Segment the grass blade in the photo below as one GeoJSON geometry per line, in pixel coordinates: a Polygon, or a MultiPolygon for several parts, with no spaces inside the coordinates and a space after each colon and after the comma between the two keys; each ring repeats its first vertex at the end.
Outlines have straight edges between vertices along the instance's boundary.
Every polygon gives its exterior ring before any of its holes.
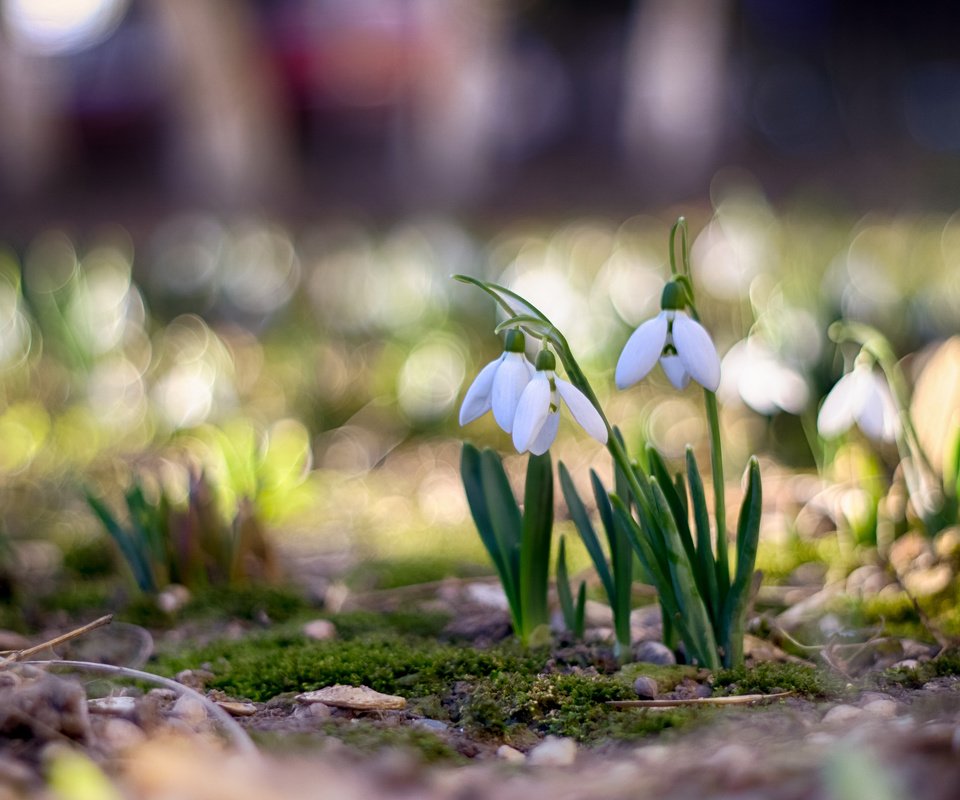
{"type": "Polygon", "coordinates": [[[134,579],[140,589],[145,592],[154,592],[157,588],[149,562],[141,546],[120,524],[102,501],[87,490],[85,493],[87,502],[117,545],[132,571],[134,579]]]}
{"type": "Polygon", "coordinates": [[[702,479],[692,449],[688,446],[686,453],[687,481],[689,485],[694,522],[697,536],[696,556],[699,566],[698,575],[702,576],[704,582],[701,586],[701,594],[705,600],[716,634],[720,636],[723,601],[719,589],[718,578],[713,551],[708,509],[702,479]]]}
{"type": "Polygon", "coordinates": [[[659,486],[675,522],[683,546],[690,564],[693,565],[699,584],[705,585],[705,577],[697,574],[697,561],[695,548],[689,525],[685,494],[685,487],[681,487],[680,492],[673,481],[660,453],[649,444],[646,449],[651,476],[659,486]],[[681,499],[681,491],[684,495],[681,499]]]}
{"type": "Polygon", "coordinates": [[[758,546],[762,509],[762,488],[760,471],[757,459],[752,457],[748,467],[748,487],[739,514],[737,534],[737,559],[736,576],[727,599],[724,614],[724,629],[726,633],[722,638],[724,645],[724,660],[727,666],[737,666],[743,662],[743,637],[746,612],[751,590],[758,546]]]}
{"type": "Polygon", "coordinates": [[[680,608],[681,616],[690,636],[685,642],[691,654],[704,666],[712,670],[721,667],[712,625],[702,598],[699,593],[694,575],[674,519],[662,490],[655,480],[652,487],[658,513],[658,522],[662,527],[668,550],[670,572],[680,608]]]}
{"type": "Polygon", "coordinates": [[[561,537],[559,547],[556,570],[557,574],[557,592],[566,628],[578,639],[582,639],[584,634],[585,598],[586,583],[581,580],[576,603],[574,602],[570,587],[569,577],[566,559],[565,538],[561,537]]]}
{"type": "Polygon", "coordinates": [[[615,517],[607,493],[595,471],[591,470],[591,480],[598,509],[607,537],[613,581],[614,594],[610,598],[617,644],[621,650],[629,649],[631,641],[630,619],[634,565],[634,553],[627,533],[615,517]]]}
{"type": "Polygon", "coordinates": [[[615,592],[613,579],[600,543],[585,507],[578,494],[569,473],[564,464],[560,461],[559,472],[561,488],[571,517],[584,543],[603,586],[609,602],[613,604],[615,592]]]}

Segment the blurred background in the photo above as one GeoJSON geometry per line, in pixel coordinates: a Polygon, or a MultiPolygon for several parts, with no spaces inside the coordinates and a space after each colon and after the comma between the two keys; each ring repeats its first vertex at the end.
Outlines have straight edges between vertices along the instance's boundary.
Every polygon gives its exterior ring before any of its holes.
{"type": "Polygon", "coordinates": [[[832,208],[950,207],[954,200],[960,135],[960,66],[952,3],[926,3],[748,0],[552,0],[204,0],[3,0],[0,62],[0,174],[1,232],[16,239],[54,219],[83,224],[118,221],[139,234],[183,206],[230,212],[257,210],[298,222],[313,222],[332,212],[392,217],[417,212],[465,213],[503,221],[518,213],[627,215],[668,204],[708,201],[711,179],[722,168],[746,168],[776,200],[803,195],[832,208]]]}
{"type": "MultiPolygon", "coordinates": [[[[752,0],[0,0],[0,536],[17,545],[17,570],[51,575],[69,550],[104,535],[83,494],[91,487],[115,503],[132,482],[181,506],[196,492],[198,468],[209,478],[228,522],[250,513],[293,548],[299,541],[363,559],[408,558],[426,576],[438,552],[484,560],[459,486],[456,410],[469,380],[500,351],[490,302],[447,278],[460,271],[507,284],[534,300],[565,331],[616,422],[675,456],[704,436],[697,395],[666,393],[661,377],[629,393],[611,393],[613,364],[632,327],[658,310],[670,226],[680,212],[690,217],[693,262],[706,318],[726,359],[722,391],[735,468],[757,450],[785,468],[814,471],[824,460],[810,427],[819,401],[844,368],[844,355],[826,341],[826,326],[841,315],[879,325],[901,353],[923,353],[960,325],[960,55],[952,3],[752,0]]],[[[570,426],[555,451],[580,473],[606,457],[570,426]]],[[[859,448],[846,460],[872,476],[894,468],[897,455],[859,448]]],[[[811,488],[769,515],[771,530],[795,534],[796,507],[818,494],[811,488]]],[[[508,454],[510,441],[485,419],[465,433],[508,454]]],[[[836,518],[873,504],[858,478],[836,518]]]]}

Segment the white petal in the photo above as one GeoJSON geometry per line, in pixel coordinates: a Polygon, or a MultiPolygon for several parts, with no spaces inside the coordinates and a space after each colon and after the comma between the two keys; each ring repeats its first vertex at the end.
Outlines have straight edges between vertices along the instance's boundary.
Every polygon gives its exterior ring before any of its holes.
{"type": "Polygon", "coordinates": [[[607,444],[607,429],[601,416],[593,404],[581,391],[566,380],[556,378],[555,381],[558,393],[569,409],[573,417],[587,433],[602,444],[607,444]]]}
{"type": "Polygon", "coordinates": [[[555,440],[559,425],[560,416],[559,411],[549,413],[546,420],[539,433],[530,445],[528,450],[535,455],[541,455],[547,451],[555,440]]]}
{"type": "Polygon", "coordinates": [[[684,312],[678,311],[674,319],[672,331],[673,341],[680,359],[687,373],[706,389],[716,392],[720,381],[720,360],[715,347],[709,334],[703,326],[691,318],[684,312]]]}
{"type": "Polygon", "coordinates": [[[551,392],[548,380],[544,373],[538,372],[533,379],[527,385],[520,398],[513,424],[512,436],[515,447],[521,453],[526,451],[536,439],[547,420],[551,397],[551,392]]]}
{"type": "Polygon", "coordinates": [[[661,312],[658,316],[641,324],[629,338],[622,351],[616,367],[615,380],[618,388],[623,389],[637,382],[647,375],[657,362],[662,352],[666,339],[668,325],[666,312],[661,312]]]}
{"type": "Polygon", "coordinates": [[[460,410],[459,419],[460,425],[465,425],[475,420],[491,409],[491,392],[496,372],[504,356],[501,356],[484,367],[473,381],[465,396],[460,410]]]}
{"type": "Polygon", "coordinates": [[[530,381],[534,371],[533,367],[522,353],[507,352],[504,355],[493,381],[491,401],[494,416],[499,426],[507,433],[511,433],[518,403],[523,390],[530,381]]]}
{"type": "Polygon", "coordinates": [[[864,373],[864,386],[863,401],[859,411],[855,413],[857,423],[866,436],[877,441],[893,441],[899,433],[899,420],[891,393],[886,383],[872,372],[864,373]]]}
{"type": "Polygon", "coordinates": [[[690,376],[687,372],[680,358],[675,355],[667,355],[660,358],[660,363],[663,370],[671,384],[676,388],[682,390],[690,383],[690,376]]]}
{"type": "Polygon", "coordinates": [[[862,405],[862,384],[861,377],[855,371],[841,377],[826,397],[820,409],[817,420],[817,427],[820,435],[826,438],[836,437],[851,427],[862,405]]]}

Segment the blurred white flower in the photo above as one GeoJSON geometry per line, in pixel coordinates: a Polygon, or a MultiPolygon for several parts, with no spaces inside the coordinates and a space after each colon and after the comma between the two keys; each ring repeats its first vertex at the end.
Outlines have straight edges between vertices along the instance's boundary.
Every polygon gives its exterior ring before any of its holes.
{"type": "Polygon", "coordinates": [[[513,442],[519,453],[529,451],[535,455],[541,455],[547,451],[555,439],[558,430],[561,401],[566,404],[575,420],[583,427],[585,431],[602,444],[607,443],[607,429],[601,416],[590,400],[577,388],[567,381],[557,377],[555,373],[555,358],[551,352],[544,350],[538,356],[536,373],[524,390],[517,407],[513,427],[513,442]]]}
{"type": "Polygon", "coordinates": [[[710,335],[700,323],[694,320],[683,309],[664,309],[655,317],[641,324],[630,337],[624,347],[617,364],[615,378],[618,388],[623,389],[644,378],[659,360],[664,371],[673,386],[679,389],[685,388],[691,378],[710,391],[716,391],[720,380],[720,360],[710,335]]]}
{"type": "Polygon", "coordinates": [[[771,415],[783,411],[798,415],[805,409],[809,400],[809,389],[802,375],[796,370],[783,362],[760,337],[754,335],[732,346],[723,359],[722,366],[723,375],[718,392],[724,401],[739,400],[760,414],[771,415]]]}
{"type": "Polygon", "coordinates": [[[507,335],[504,352],[501,356],[484,367],[468,389],[461,407],[459,417],[460,425],[466,425],[491,410],[498,425],[507,433],[511,433],[520,396],[534,375],[535,369],[524,354],[525,338],[521,331],[511,330],[507,335]]]}
{"type": "Polygon", "coordinates": [[[820,435],[826,438],[836,437],[856,423],[867,437],[880,441],[893,441],[900,433],[900,422],[895,403],[887,383],[866,362],[860,362],[837,382],[825,399],[818,414],[817,425],[820,435]]]}

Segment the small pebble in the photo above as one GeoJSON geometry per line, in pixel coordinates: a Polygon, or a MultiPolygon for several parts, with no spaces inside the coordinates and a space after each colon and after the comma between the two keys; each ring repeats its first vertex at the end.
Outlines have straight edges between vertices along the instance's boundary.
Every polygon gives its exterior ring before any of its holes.
{"type": "Polygon", "coordinates": [[[574,763],[577,753],[577,745],[573,739],[548,736],[531,751],[528,758],[530,764],[540,766],[568,766],[574,763]]]}
{"type": "Polygon", "coordinates": [[[399,710],[406,707],[406,700],[402,697],[381,693],[364,686],[355,687],[338,684],[317,690],[300,694],[296,699],[302,703],[322,703],[326,705],[341,708],[364,711],[387,710],[399,710]]]}
{"type": "Polygon", "coordinates": [[[866,713],[878,718],[887,719],[891,719],[897,715],[898,707],[896,701],[889,699],[877,699],[869,702],[862,706],[862,710],[866,713]]]}
{"type": "Polygon", "coordinates": [[[179,697],[175,703],[171,711],[172,715],[189,724],[195,726],[204,723],[207,719],[207,711],[202,702],[194,697],[184,694],[179,697]]]}
{"type": "Polygon", "coordinates": [[[131,717],[135,715],[137,708],[137,698],[126,696],[108,696],[110,697],[96,698],[88,700],[88,709],[91,713],[109,715],[120,717],[131,717]]]}
{"type": "Polygon", "coordinates": [[[329,718],[333,712],[331,707],[321,703],[309,703],[311,704],[299,705],[293,709],[292,717],[299,719],[311,719],[316,720],[329,718]]]}
{"type": "Polygon", "coordinates": [[[660,665],[673,665],[677,664],[675,654],[666,646],[663,643],[651,640],[637,643],[633,648],[633,654],[636,661],[650,663],[660,665]]]}
{"type": "Polygon", "coordinates": [[[520,751],[508,745],[504,744],[499,747],[496,752],[497,758],[511,763],[521,763],[526,760],[526,756],[520,751]]]}
{"type": "Polygon", "coordinates": [[[176,674],[175,680],[185,686],[198,691],[202,691],[207,683],[215,678],[214,674],[208,670],[200,669],[194,670],[184,670],[176,674]]]}
{"type": "Polygon", "coordinates": [[[636,678],[633,685],[634,690],[640,700],[652,700],[656,698],[659,690],[657,682],[649,676],[641,675],[636,678]]]}
{"type": "Polygon", "coordinates": [[[306,623],[303,627],[303,634],[308,638],[317,641],[326,641],[335,639],[337,635],[337,631],[334,623],[326,619],[317,619],[306,623]]]}
{"type": "Polygon", "coordinates": [[[139,726],[125,719],[112,717],[104,720],[97,728],[97,739],[110,750],[117,753],[121,753],[143,743],[146,739],[146,734],[139,726]]]}
{"type": "Polygon", "coordinates": [[[668,746],[660,744],[652,744],[637,748],[634,752],[634,757],[643,764],[648,765],[662,764],[667,762],[671,758],[672,750],[668,746]]]}
{"type": "Polygon", "coordinates": [[[827,726],[842,726],[848,723],[856,720],[863,716],[863,710],[854,706],[845,704],[839,704],[828,710],[822,719],[822,723],[827,726]]]}
{"type": "Polygon", "coordinates": [[[252,703],[237,702],[229,701],[217,701],[217,705],[233,717],[246,717],[255,715],[257,711],[256,705],[252,703]]]}
{"type": "Polygon", "coordinates": [[[446,733],[449,729],[448,724],[442,721],[428,718],[420,718],[415,720],[411,723],[413,728],[414,727],[437,733],[446,733]]]}
{"type": "Polygon", "coordinates": [[[171,584],[159,593],[156,599],[157,607],[166,614],[174,614],[185,606],[191,600],[191,592],[185,587],[178,584],[171,584]]]}

